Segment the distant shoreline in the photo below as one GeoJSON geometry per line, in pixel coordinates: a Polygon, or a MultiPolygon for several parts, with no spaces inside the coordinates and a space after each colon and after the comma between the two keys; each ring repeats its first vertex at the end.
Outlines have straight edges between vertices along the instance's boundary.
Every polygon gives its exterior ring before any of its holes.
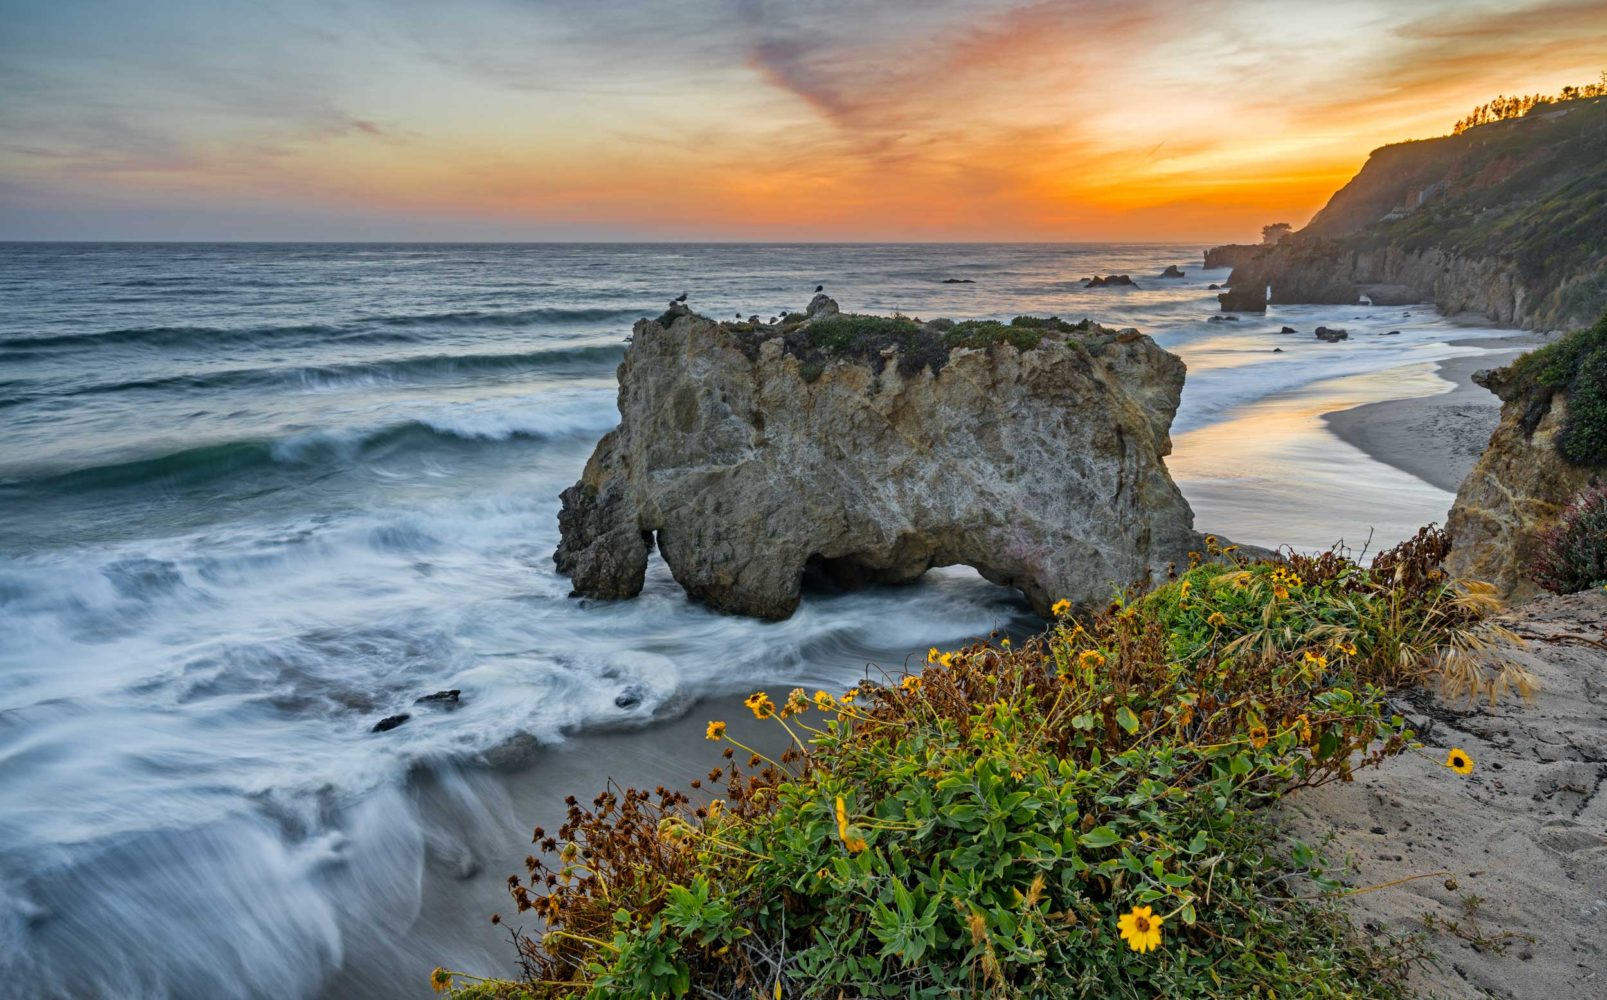
{"type": "Polygon", "coordinates": [[[1322,415],[1324,424],[1335,436],[1378,461],[1411,474],[1440,489],[1454,494],[1482,451],[1498,421],[1500,402],[1493,394],[1471,381],[1476,370],[1505,366],[1522,353],[1546,342],[1542,336],[1515,331],[1507,336],[1451,341],[1451,345],[1509,349],[1488,353],[1451,358],[1438,363],[1436,373],[1454,386],[1449,392],[1372,402],[1322,415]]]}

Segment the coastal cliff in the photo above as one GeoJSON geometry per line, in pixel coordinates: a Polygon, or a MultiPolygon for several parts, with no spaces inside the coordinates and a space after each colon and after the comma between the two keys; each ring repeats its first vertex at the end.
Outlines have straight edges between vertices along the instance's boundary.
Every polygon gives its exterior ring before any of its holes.
{"type": "Polygon", "coordinates": [[[718,323],[675,306],[660,319],[637,322],[619,376],[621,425],[602,439],[578,483],[564,492],[556,563],[582,597],[621,598],[638,594],[654,544],[687,594],[718,609],[769,618],[787,617],[797,606],[806,570],[843,586],[911,581],[933,566],[970,565],[991,581],[1022,590],[1041,613],[1063,597],[1082,607],[1103,604],[1117,587],[1158,578],[1199,544],[1190,509],[1162,462],[1185,373],[1182,362],[1136,331],[1021,317],[1007,325],[838,315],[836,304],[820,295],[807,311],[778,324],[718,323]]]}
{"type": "Polygon", "coordinates": [[[1352,304],[1365,297],[1377,305],[1431,302],[1444,313],[1477,312],[1500,324],[1535,329],[1566,329],[1587,325],[1607,307],[1607,97],[1547,104],[1525,117],[1480,126],[1457,135],[1381,147],[1303,230],[1261,253],[1236,255],[1230,290],[1221,299],[1225,311],[1263,310],[1266,303],[1352,304]]]}
{"type": "Polygon", "coordinates": [[[1527,355],[1509,367],[1477,373],[1474,380],[1498,395],[1503,402],[1500,421],[1480,459],[1460,487],[1446,527],[1454,542],[1444,565],[1453,576],[1491,581],[1508,597],[1521,600],[1541,592],[1528,576],[1541,533],[1555,521],[1560,510],[1589,484],[1607,478],[1607,319],[1606,315],[1596,325],[1527,355]]]}

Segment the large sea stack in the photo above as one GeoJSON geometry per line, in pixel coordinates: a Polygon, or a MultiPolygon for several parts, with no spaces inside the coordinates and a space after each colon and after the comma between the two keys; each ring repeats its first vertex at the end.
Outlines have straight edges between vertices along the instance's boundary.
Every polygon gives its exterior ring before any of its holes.
{"type": "Polygon", "coordinates": [[[1020,589],[1041,613],[1062,597],[1084,607],[1107,602],[1116,587],[1157,579],[1199,545],[1191,512],[1163,464],[1185,371],[1183,363],[1138,332],[1051,320],[955,323],[843,315],[823,294],[807,310],[779,324],[719,323],[674,306],[660,319],[639,321],[618,375],[621,424],[600,441],[579,482],[564,492],[556,563],[582,597],[625,598],[639,593],[653,545],[689,596],[718,609],[772,619],[793,613],[808,570],[842,586],[910,581],[938,565],[970,565],[991,581],[1020,589]]]}

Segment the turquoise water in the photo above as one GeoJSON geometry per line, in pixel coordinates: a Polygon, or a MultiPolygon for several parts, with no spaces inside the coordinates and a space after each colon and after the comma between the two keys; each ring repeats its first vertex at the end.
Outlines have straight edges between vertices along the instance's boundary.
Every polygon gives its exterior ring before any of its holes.
{"type": "Polygon", "coordinates": [[[1197,246],[260,245],[0,244],[0,929],[0,982],[28,997],[314,997],[340,969],[394,967],[366,996],[426,994],[421,973],[437,961],[485,968],[480,939],[412,938],[429,869],[474,870],[488,843],[518,843],[529,831],[487,776],[508,758],[583,731],[649,726],[705,694],[797,685],[847,686],[871,662],[897,666],[913,651],[1025,619],[1017,597],[958,568],[904,590],[810,596],[793,620],[771,625],[712,614],[687,602],[659,564],[641,600],[612,605],[574,601],[552,567],[558,492],[574,481],[597,438],[616,423],[614,372],[631,324],[682,291],[707,316],[768,315],[803,307],[819,282],[848,310],[966,318],[1051,314],[1143,329],[1190,364],[1177,435],[1183,489],[1249,541],[1320,543],[1365,532],[1385,506],[1395,535],[1442,514],[1447,496],[1314,437],[1272,459],[1185,451],[1192,437],[1244,426],[1245,415],[1387,369],[1447,356],[1454,331],[1428,311],[1313,309],[1219,323],[1197,246]],[[1276,335],[1288,319],[1351,327],[1355,340],[1336,346],[1276,335]],[[1094,273],[1133,273],[1141,288],[1083,290],[1094,273]],[[1304,468],[1335,483],[1327,498],[1293,487],[1304,468]],[[455,711],[414,702],[445,688],[463,692],[455,711]],[[405,711],[407,724],[374,734],[375,721],[405,711]],[[1182,281],[1154,277],[1173,262],[1189,271],[1182,281]]]}

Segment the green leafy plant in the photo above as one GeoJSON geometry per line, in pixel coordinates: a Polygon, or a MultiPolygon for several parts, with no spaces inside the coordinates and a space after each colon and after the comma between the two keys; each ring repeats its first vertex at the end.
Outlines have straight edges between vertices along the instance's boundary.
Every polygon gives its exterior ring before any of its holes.
{"type": "Polygon", "coordinates": [[[730,739],[723,721],[708,724],[723,761],[686,791],[604,790],[587,809],[574,801],[556,837],[538,829],[526,876],[509,878],[514,903],[543,921],[537,935],[517,937],[523,972],[519,982],[472,988],[522,990],[535,997],[732,997],[1246,997],[1378,997],[1399,995],[1402,957],[1356,939],[1324,891],[1336,887],[1309,846],[1279,844],[1262,809],[1293,789],[1340,780],[1411,745],[1412,734],[1386,700],[1390,685],[1432,678],[1455,659],[1491,602],[1437,572],[1445,536],[1431,529],[1365,568],[1336,554],[1249,563],[1211,541],[1181,576],[1144,596],[1125,596],[1085,623],[1060,615],[1046,633],[1016,649],[1006,640],[929,653],[927,669],[886,686],[868,683],[842,694],[791,692],[779,705],[761,691],[746,706],[783,729],[789,748],[774,759],[730,739]]]}
{"type": "Polygon", "coordinates": [[[1556,440],[1557,453],[1571,464],[1582,466],[1607,465],[1607,313],[1593,327],[1576,332],[1521,357],[1512,366],[1513,374],[1528,390],[1529,405],[1526,426],[1532,431],[1549,407],[1552,396],[1559,390],[1567,393],[1567,414],[1556,440]]]}

